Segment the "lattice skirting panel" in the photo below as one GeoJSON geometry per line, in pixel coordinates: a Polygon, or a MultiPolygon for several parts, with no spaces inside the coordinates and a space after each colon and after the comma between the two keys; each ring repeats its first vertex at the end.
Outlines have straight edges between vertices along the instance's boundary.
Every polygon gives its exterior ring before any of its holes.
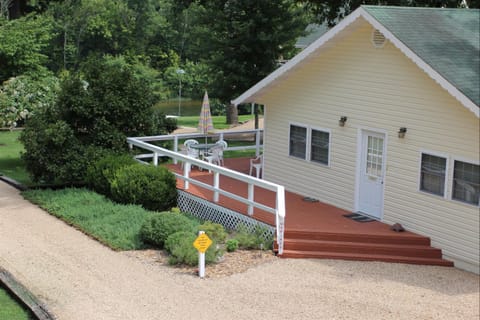
{"type": "Polygon", "coordinates": [[[178,190],[178,206],[181,211],[191,214],[201,219],[206,221],[208,220],[223,225],[226,229],[236,230],[237,226],[242,225],[250,232],[254,232],[256,227],[259,226],[263,232],[262,236],[267,240],[272,239],[275,231],[274,227],[224,207],[218,205],[214,203],[198,197],[182,190],[178,190]]]}

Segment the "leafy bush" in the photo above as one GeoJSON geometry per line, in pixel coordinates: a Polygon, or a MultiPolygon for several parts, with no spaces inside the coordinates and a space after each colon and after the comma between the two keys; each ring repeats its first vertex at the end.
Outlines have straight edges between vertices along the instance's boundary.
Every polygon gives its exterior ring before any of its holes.
{"type": "Polygon", "coordinates": [[[150,210],[163,211],[168,210],[176,205],[176,199],[177,193],[175,176],[165,167],[153,166],[149,166],[138,164],[122,167],[117,170],[111,184],[111,191],[112,199],[120,203],[140,204],[145,208],[150,210]]]}
{"type": "MultiPolygon", "coordinates": [[[[170,235],[167,239],[165,243],[165,249],[170,253],[169,262],[171,264],[186,264],[192,266],[198,264],[198,251],[194,248],[193,243],[197,237],[194,233],[190,232],[181,231],[170,235]]],[[[205,263],[211,263],[216,262],[219,255],[221,255],[221,251],[217,249],[215,241],[214,240],[212,244],[205,253],[205,263]]]]}
{"type": "Polygon", "coordinates": [[[24,160],[35,181],[43,180],[47,182],[83,182],[88,165],[100,157],[91,158],[91,153],[104,155],[104,150],[121,151],[127,150],[126,136],[156,135],[165,133],[172,128],[172,124],[158,117],[162,117],[154,112],[152,107],[154,100],[150,84],[135,73],[135,69],[127,63],[115,63],[114,58],[90,60],[80,72],[67,75],[62,83],[56,104],[44,108],[34,115],[27,123],[21,139],[25,147],[24,160]]]}
{"type": "Polygon", "coordinates": [[[170,235],[182,231],[190,233],[194,236],[195,224],[196,223],[181,214],[166,212],[153,215],[153,216],[144,223],[140,231],[140,235],[143,241],[159,247],[159,248],[163,248],[165,242],[170,235]]]}
{"type": "Polygon", "coordinates": [[[239,248],[246,249],[261,249],[265,250],[267,249],[271,249],[273,245],[273,239],[274,238],[270,237],[266,240],[263,235],[266,228],[256,225],[253,232],[249,232],[247,228],[244,224],[240,224],[237,228],[237,231],[234,238],[238,241],[239,248]]]}
{"type": "Polygon", "coordinates": [[[239,246],[239,244],[238,240],[234,239],[230,239],[226,241],[226,250],[229,252],[233,252],[237,250],[239,246]]]}
{"type": "Polygon", "coordinates": [[[89,186],[94,190],[99,193],[107,196],[111,196],[111,184],[115,176],[115,174],[119,169],[129,165],[132,165],[136,163],[132,156],[127,154],[115,154],[109,154],[101,158],[94,162],[87,168],[86,181],[89,186]]]}
{"type": "Polygon", "coordinates": [[[213,240],[218,243],[224,243],[226,238],[227,238],[227,232],[226,232],[224,227],[220,224],[211,222],[212,221],[207,221],[201,225],[200,224],[197,228],[197,232],[200,231],[205,231],[206,234],[213,240]]]}
{"type": "Polygon", "coordinates": [[[0,89],[0,127],[6,127],[13,128],[18,126],[22,126],[27,119],[43,108],[54,105],[59,89],[59,80],[50,73],[45,72],[36,76],[24,75],[11,78],[3,83],[0,89]]]}

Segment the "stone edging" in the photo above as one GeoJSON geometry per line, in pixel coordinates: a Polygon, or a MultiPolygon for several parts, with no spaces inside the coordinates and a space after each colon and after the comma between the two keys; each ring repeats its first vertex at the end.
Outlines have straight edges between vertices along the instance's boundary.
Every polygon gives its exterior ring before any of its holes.
{"type": "Polygon", "coordinates": [[[0,267],[0,281],[7,289],[10,292],[25,306],[35,315],[37,319],[42,320],[55,320],[55,317],[47,310],[46,306],[39,301],[32,293],[20,283],[6,270],[0,267]]]}

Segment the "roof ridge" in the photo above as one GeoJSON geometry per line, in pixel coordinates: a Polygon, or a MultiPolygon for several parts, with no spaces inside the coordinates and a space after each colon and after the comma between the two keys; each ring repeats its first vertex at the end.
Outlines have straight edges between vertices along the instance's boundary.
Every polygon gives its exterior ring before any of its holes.
{"type": "Polygon", "coordinates": [[[371,8],[389,9],[402,10],[437,10],[442,9],[442,11],[461,11],[463,10],[468,11],[480,11],[480,9],[474,8],[449,8],[429,7],[413,7],[397,6],[393,6],[373,5],[361,5],[360,7],[368,9],[371,8]]]}

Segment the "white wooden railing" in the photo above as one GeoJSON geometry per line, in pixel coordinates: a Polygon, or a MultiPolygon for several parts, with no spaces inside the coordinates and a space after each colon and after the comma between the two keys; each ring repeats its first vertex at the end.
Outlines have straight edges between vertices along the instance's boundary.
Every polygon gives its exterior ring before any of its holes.
{"type": "MultiPolygon", "coordinates": [[[[152,158],[153,165],[158,165],[158,157],[168,157],[172,159],[175,164],[179,161],[184,163],[183,174],[174,173],[177,178],[184,181],[184,188],[188,189],[190,183],[206,189],[213,191],[213,202],[218,202],[220,194],[248,205],[248,214],[252,217],[255,207],[275,215],[276,229],[276,236],[279,254],[283,253],[284,226],[285,220],[285,192],[283,186],[247,175],[233,170],[212,164],[202,160],[193,158],[178,152],[178,141],[181,139],[204,137],[198,133],[193,134],[184,134],[141,137],[132,137],[126,138],[130,148],[137,147],[151,152],[135,156],[141,161],[146,158],[152,158]],[[226,176],[239,181],[246,182],[248,190],[246,198],[222,189],[220,182],[220,175],[226,176]],[[276,194],[275,206],[271,207],[255,201],[254,198],[254,187],[266,189],[272,191],[276,194]],[[190,177],[191,165],[213,172],[213,186],[190,177]],[[174,140],[173,151],[148,143],[156,141],[167,141],[174,140]]],[[[256,130],[223,132],[216,134],[209,134],[209,137],[215,137],[222,139],[226,136],[230,135],[247,134],[255,134],[255,145],[251,146],[228,147],[227,150],[255,149],[258,156],[262,147],[260,143],[261,130],[256,130]]]]}

